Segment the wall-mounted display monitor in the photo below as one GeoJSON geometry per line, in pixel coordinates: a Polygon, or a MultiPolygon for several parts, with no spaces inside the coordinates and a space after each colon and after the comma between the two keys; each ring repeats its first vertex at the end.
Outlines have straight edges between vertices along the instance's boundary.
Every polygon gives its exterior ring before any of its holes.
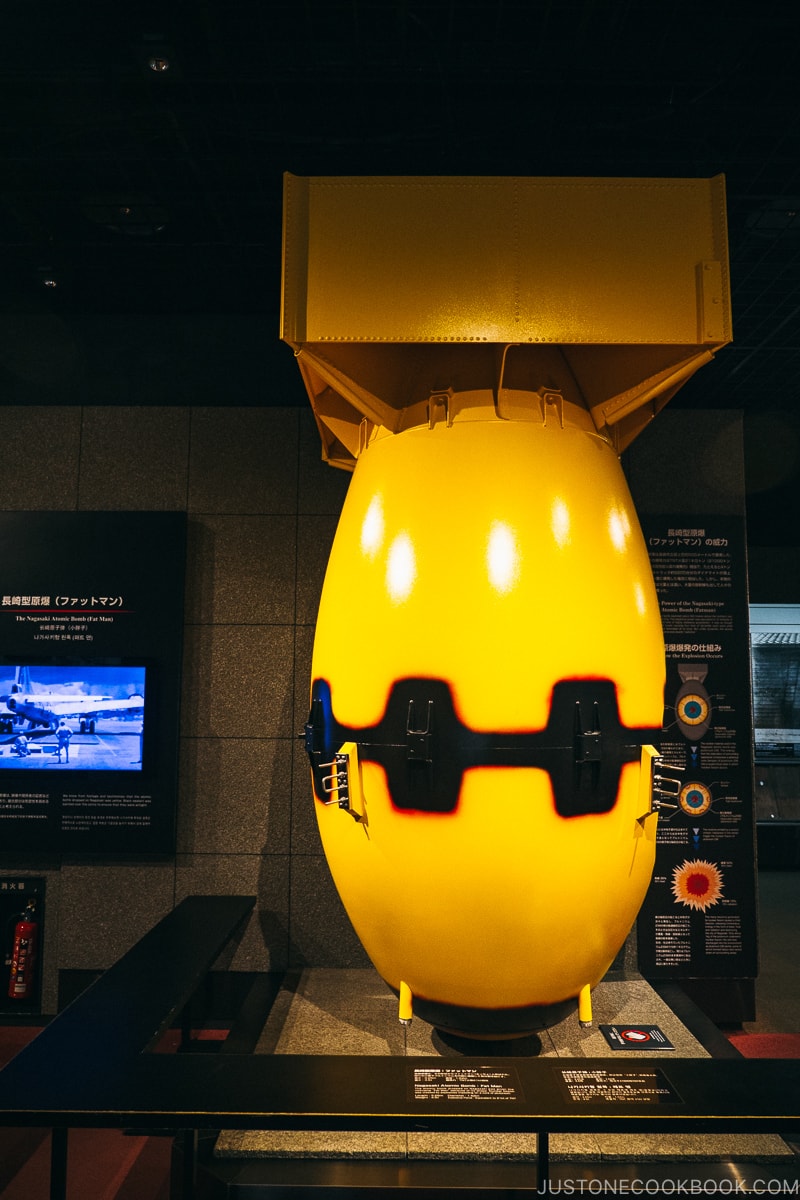
{"type": "Polygon", "coordinates": [[[15,511],[0,514],[0,845],[4,854],[134,855],[172,853],[175,845],[184,606],[186,518],[185,512],[15,511]]]}
{"type": "Polygon", "coordinates": [[[142,771],[143,747],[147,733],[146,668],[143,664],[127,665],[100,663],[74,665],[17,663],[12,666],[0,664],[0,770],[87,771],[142,771]]]}

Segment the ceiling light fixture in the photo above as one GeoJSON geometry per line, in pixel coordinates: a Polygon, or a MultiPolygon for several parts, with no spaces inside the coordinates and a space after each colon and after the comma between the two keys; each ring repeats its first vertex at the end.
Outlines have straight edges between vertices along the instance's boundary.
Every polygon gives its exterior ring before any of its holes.
{"type": "Polygon", "coordinates": [[[174,73],[176,62],[173,48],[168,37],[162,32],[155,31],[142,34],[141,48],[139,52],[142,56],[140,61],[146,64],[149,71],[158,75],[163,75],[171,71],[174,73]]]}
{"type": "Polygon", "coordinates": [[[141,238],[155,236],[165,229],[170,219],[170,212],[166,207],[149,197],[125,195],[102,194],[86,197],[80,204],[80,211],[88,220],[115,234],[141,238]]]}

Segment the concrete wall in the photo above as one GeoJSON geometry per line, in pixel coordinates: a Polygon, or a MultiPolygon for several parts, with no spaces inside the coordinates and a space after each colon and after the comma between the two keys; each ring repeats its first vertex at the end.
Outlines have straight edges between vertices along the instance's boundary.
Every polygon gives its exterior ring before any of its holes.
{"type": "MultiPolygon", "coordinates": [[[[242,937],[222,963],[242,972],[303,965],[360,966],[367,961],[336,896],[318,840],[301,732],[306,718],[313,630],[324,570],[349,476],[320,462],[319,437],[309,408],[33,406],[0,407],[0,504],[8,510],[186,510],[189,522],[177,854],[165,860],[106,861],[7,855],[0,844],[0,874],[44,874],[47,878],[44,1011],[55,1012],[58,970],[98,970],[110,965],[187,893],[256,894],[258,907],[242,937]]],[[[627,452],[624,465],[641,512],[742,512],[744,501],[741,423],[739,413],[665,411],[627,452]]]]}
{"type": "Polygon", "coordinates": [[[340,966],[367,962],[331,883],[317,834],[301,732],[306,719],[313,630],[326,561],[350,475],[322,464],[317,429],[309,408],[67,407],[0,407],[0,475],[5,510],[185,510],[189,514],[177,854],[167,860],[105,861],[11,855],[0,850],[0,874],[37,874],[48,878],[43,1010],[55,1012],[58,970],[97,970],[108,966],[188,893],[257,895],[257,910],[229,960],[235,970],[268,970],[307,963],[340,966]]]}

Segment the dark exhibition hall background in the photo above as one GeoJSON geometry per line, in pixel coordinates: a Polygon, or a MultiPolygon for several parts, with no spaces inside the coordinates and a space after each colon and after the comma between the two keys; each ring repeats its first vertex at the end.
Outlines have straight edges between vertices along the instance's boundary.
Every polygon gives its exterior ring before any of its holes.
{"type": "MultiPolygon", "coordinates": [[[[728,520],[739,538],[744,506],[751,602],[800,605],[800,6],[793,0],[250,0],[6,0],[0,26],[0,516],[27,536],[38,516],[186,516],[185,595],[175,595],[174,729],[170,728],[169,851],[116,853],[0,849],[0,868],[47,885],[40,1012],[55,1014],[188,895],[253,894],[257,906],[227,965],[231,975],[368,964],[335,891],[316,825],[303,744],[314,628],[326,562],[349,477],[321,463],[319,436],[292,349],[280,340],[283,175],[726,178],[734,340],[686,384],[622,459],[640,513],[728,520]]],[[[159,552],[140,538],[129,565],[153,561],[149,584],[161,588],[159,552]]],[[[791,861],[800,863],[795,764],[790,764],[791,861]]],[[[759,1003],[770,1020],[768,970],[759,1003]]],[[[780,1026],[797,1032],[795,1007],[780,1026]]]]}
{"type": "Polygon", "coordinates": [[[734,343],[684,387],[672,406],[744,411],[750,546],[797,547],[800,525],[798,371],[800,364],[800,100],[796,56],[800,17],[794,3],[739,4],[695,0],[327,0],[204,0],[107,4],[16,0],[5,7],[0,85],[0,386],[3,405],[305,405],[306,397],[290,351],[278,341],[282,174],[510,175],[703,177],[725,173],[728,192],[734,343]]]}

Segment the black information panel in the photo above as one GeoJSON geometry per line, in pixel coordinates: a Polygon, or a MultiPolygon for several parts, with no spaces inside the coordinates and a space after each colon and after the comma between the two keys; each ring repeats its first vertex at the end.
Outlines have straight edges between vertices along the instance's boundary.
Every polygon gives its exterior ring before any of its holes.
{"type": "Polygon", "coordinates": [[[634,1072],[618,1072],[612,1069],[565,1069],[560,1071],[560,1083],[569,1100],[578,1103],[618,1104],[622,1103],[645,1104],[681,1103],[681,1098],[661,1071],[657,1069],[634,1072]]]}
{"type": "Polygon", "coordinates": [[[174,849],[185,560],[185,513],[40,512],[0,514],[0,845],[4,851],[102,853],[168,853],[174,849]]]}
{"type": "Polygon", "coordinates": [[[661,608],[667,663],[664,724],[661,746],[664,762],[680,769],[673,809],[659,815],[655,873],[638,921],[639,968],[647,978],[755,978],[757,971],[756,886],[753,810],[752,731],[744,521],[736,517],[714,516],[706,518],[648,517],[642,520],[661,608]]]}
{"type": "Polygon", "coordinates": [[[499,1069],[491,1066],[479,1067],[446,1067],[433,1066],[411,1068],[409,1080],[409,1098],[414,1101],[446,1101],[459,1103],[482,1102],[507,1102],[520,1101],[524,1099],[518,1077],[513,1070],[499,1069]]]}

